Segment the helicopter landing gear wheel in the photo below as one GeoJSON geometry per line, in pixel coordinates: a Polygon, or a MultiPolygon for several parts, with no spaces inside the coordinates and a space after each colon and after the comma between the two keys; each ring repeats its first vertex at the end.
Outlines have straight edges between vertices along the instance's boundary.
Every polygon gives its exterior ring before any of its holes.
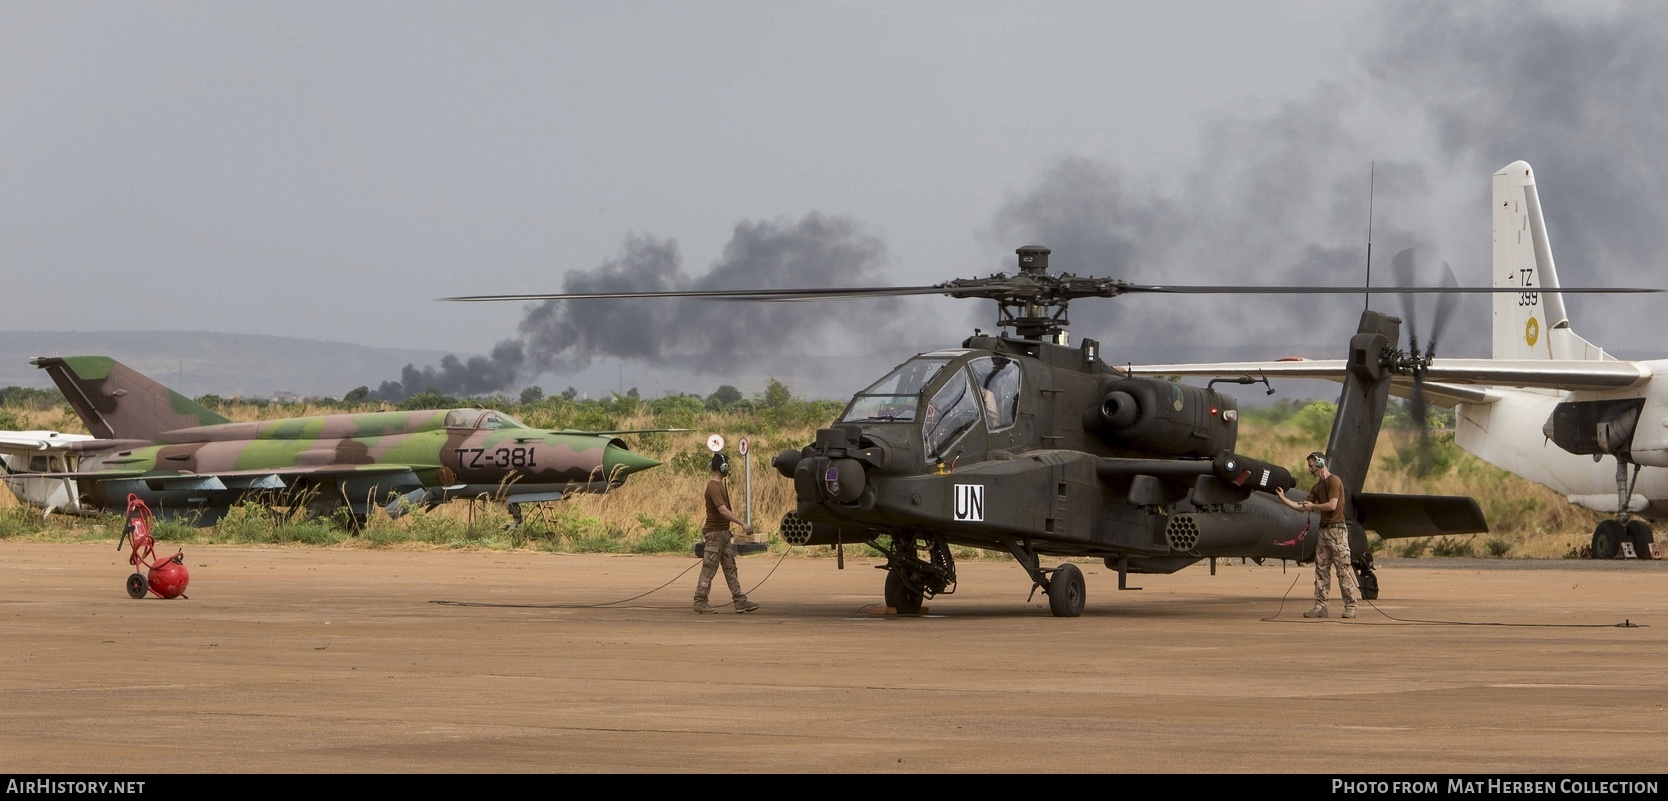
{"type": "Polygon", "coordinates": [[[1651,559],[1650,545],[1654,540],[1654,536],[1649,524],[1642,520],[1634,519],[1627,523],[1625,529],[1628,540],[1632,543],[1636,558],[1647,560],[1651,559]]]}
{"type": "Polygon", "coordinates": [[[147,580],[142,574],[135,572],[128,577],[126,581],[126,589],[129,596],[134,599],[141,599],[145,597],[148,587],[147,580]]]}
{"type": "Polygon", "coordinates": [[[1081,570],[1071,563],[1065,563],[1056,568],[1050,577],[1047,592],[1051,614],[1057,617],[1077,617],[1082,614],[1085,604],[1085,584],[1081,570]]]}
{"type": "Polygon", "coordinates": [[[886,605],[896,610],[898,614],[914,615],[920,613],[924,596],[920,589],[911,587],[899,569],[888,570],[885,581],[884,590],[886,605]]]}
{"type": "Polygon", "coordinates": [[[1614,559],[1619,552],[1621,540],[1628,534],[1622,523],[1614,519],[1606,519],[1598,523],[1592,536],[1591,547],[1593,559],[1614,559]]]}

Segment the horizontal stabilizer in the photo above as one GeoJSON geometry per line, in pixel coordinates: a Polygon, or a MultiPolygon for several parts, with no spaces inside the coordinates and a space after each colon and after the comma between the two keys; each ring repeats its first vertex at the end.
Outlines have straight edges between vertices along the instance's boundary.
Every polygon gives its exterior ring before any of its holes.
{"type": "Polygon", "coordinates": [[[55,431],[36,430],[34,431],[0,431],[0,450],[6,450],[10,452],[60,450],[69,449],[72,443],[91,440],[90,435],[68,434],[55,431]]]}
{"type": "Polygon", "coordinates": [[[1479,506],[1473,498],[1460,496],[1408,495],[1376,493],[1358,493],[1354,498],[1354,505],[1363,527],[1386,539],[1478,533],[1487,533],[1487,523],[1479,506]]]}

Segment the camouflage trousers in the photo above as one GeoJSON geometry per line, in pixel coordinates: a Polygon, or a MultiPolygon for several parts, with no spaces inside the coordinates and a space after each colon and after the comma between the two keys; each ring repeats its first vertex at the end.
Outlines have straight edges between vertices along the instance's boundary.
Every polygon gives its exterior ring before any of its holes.
{"type": "Polygon", "coordinates": [[[1336,570],[1345,607],[1351,609],[1356,607],[1359,599],[1358,586],[1352,567],[1347,527],[1340,525],[1322,527],[1316,549],[1314,593],[1316,608],[1323,609],[1327,608],[1331,584],[1331,573],[1336,570]]]}
{"type": "Polygon", "coordinates": [[[694,600],[698,602],[707,602],[715,573],[721,567],[733,600],[740,601],[746,598],[740,586],[731,531],[726,530],[703,533],[704,545],[704,554],[702,567],[695,593],[694,600]]]}

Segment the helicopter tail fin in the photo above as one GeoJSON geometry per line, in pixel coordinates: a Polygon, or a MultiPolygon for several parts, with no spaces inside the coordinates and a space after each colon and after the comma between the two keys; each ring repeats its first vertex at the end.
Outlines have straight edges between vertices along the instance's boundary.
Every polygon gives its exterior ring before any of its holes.
{"type": "Polygon", "coordinates": [[[1541,292],[1560,287],[1531,166],[1519,160],[1494,173],[1492,182],[1493,230],[1493,284],[1496,288],[1521,289],[1515,293],[1501,293],[1493,295],[1492,354],[1494,359],[1544,359],[1611,360],[1604,351],[1576,334],[1571,327],[1562,294],[1541,292]]]}
{"type": "Polygon", "coordinates": [[[1330,470],[1341,478],[1351,497],[1362,491],[1387,406],[1392,374],[1381,363],[1381,354],[1399,342],[1400,319],[1368,309],[1363,312],[1357,334],[1350,339],[1346,374],[1326,452],[1330,470]]]}
{"type": "Polygon", "coordinates": [[[30,362],[48,373],[92,435],[102,439],[158,440],[164,431],[230,422],[229,420],[113,359],[103,356],[38,357],[30,362]]]}

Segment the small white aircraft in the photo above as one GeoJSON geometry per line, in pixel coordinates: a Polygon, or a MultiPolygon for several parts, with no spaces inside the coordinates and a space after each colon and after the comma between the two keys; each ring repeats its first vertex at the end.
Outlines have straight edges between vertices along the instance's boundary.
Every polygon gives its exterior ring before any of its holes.
{"type": "MultiPolygon", "coordinates": [[[[1486,461],[1565,495],[1571,503],[1617,516],[1599,522],[1590,545],[1595,558],[1611,558],[1628,552],[1651,559],[1654,536],[1648,520],[1668,520],[1668,385],[1651,381],[1656,372],[1668,373],[1668,359],[1622,362],[1576,334],[1569,323],[1557,276],[1532,170],[1528,163],[1519,160],[1493,174],[1493,287],[1512,291],[1493,294],[1492,359],[1420,357],[1417,352],[1393,382],[1392,393],[1410,398],[1417,383],[1426,402],[1456,409],[1455,443],[1486,461]]],[[[1342,360],[1295,360],[1260,362],[1133,366],[1133,372],[1166,375],[1257,375],[1340,380],[1349,366],[1342,360]]]]}
{"type": "Polygon", "coordinates": [[[73,443],[91,440],[93,436],[52,431],[0,431],[0,479],[23,502],[43,509],[46,516],[58,511],[75,514],[94,514],[81,505],[77,486],[72,478],[28,475],[34,473],[59,473],[74,472],[79,461],[78,455],[73,452],[73,443]]]}

